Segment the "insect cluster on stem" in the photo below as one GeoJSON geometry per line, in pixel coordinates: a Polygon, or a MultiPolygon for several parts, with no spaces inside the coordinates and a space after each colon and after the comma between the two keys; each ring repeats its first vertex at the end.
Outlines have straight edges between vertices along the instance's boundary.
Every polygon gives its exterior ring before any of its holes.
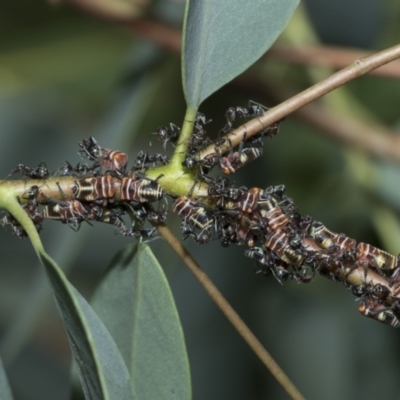
{"type": "MultiPolygon", "coordinates": [[[[60,176],[72,176],[76,178],[72,186],[72,196],[68,197],[58,182],[57,184],[61,199],[50,198],[45,195],[45,181],[51,176],[43,162],[36,168],[32,168],[19,164],[11,173],[22,172],[25,178],[38,179],[44,181],[41,187],[34,185],[22,195],[23,207],[39,231],[44,220],[49,219],[68,224],[73,230],[79,230],[81,223],[96,221],[114,225],[116,232],[124,236],[149,238],[155,234],[155,228],[144,229],[143,225],[146,220],[155,221],[164,221],[167,214],[167,207],[165,195],[157,180],[148,179],[141,171],[133,174],[127,172],[128,156],[123,152],[100,147],[95,138],[91,137],[87,140],[83,140],[79,143],[81,155],[89,160],[91,164],[77,164],[74,168],[68,161],[57,171],[60,176]],[[126,214],[130,214],[133,221],[132,225],[129,229],[121,217],[126,214]],[[160,203],[158,209],[154,210],[152,205],[156,202],[160,203]],[[42,211],[40,208],[41,203],[46,203],[42,211]]],[[[10,226],[15,234],[19,237],[26,237],[26,233],[19,224],[7,211],[1,221],[3,225],[10,226]]],[[[140,160],[144,168],[149,160],[140,160]]]]}
{"type": "MultiPolygon", "coordinates": [[[[192,189],[175,197],[172,209],[182,220],[181,229],[184,237],[203,245],[216,239],[225,247],[232,245],[246,245],[244,255],[257,263],[257,273],[274,277],[280,284],[290,279],[300,283],[310,283],[317,272],[331,280],[343,283],[352,293],[361,299],[358,309],[364,315],[395,327],[400,327],[400,258],[365,243],[359,243],[345,235],[332,232],[320,222],[299,213],[292,199],[285,195],[285,185],[264,188],[240,186],[236,188],[227,178],[262,154],[264,137],[271,137],[278,134],[280,123],[275,123],[250,137],[245,134],[237,149],[231,147],[224,151],[227,138],[221,136],[230,133],[237,118],[258,117],[267,108],[251,101],[248,107],[230,107],[226,113],[226,123],[215,140],[208,137],[205,127],[210,121],[201,112],[197,115],[192,136],[187,144],[187,153],[182,164],[182,177],[186,174],[193,178],[192,189]],[[206,146],[214,146],[215,151],[202,158],[197,157],[206,146]],[[225,176],[212,177],[208,174],[216,166],[225,176]],[[195,189],[198,184],[206,188],[206,194],[196,195],[195,189]]],[[[44,219],[52,219],[66,224],[78,231],[82,222],[92,223],[96,221],[114,225],[116,232],[127,237],[151,238],[155,233],[155,228],[145,228],[145,222],[157,223],[165,221],[168,213],[166,195],[159,182],[160,175],[154,180],[145,175],[147,169],[154,166],[168,167],[169,156],[159,153],[151,155],[143,151],[139,152],[131,170],[127,172],[128,158],[126,153],[101,147],[94,138],[80,141],[80,154],[90,162],[73,166],[67,162],[56,172],[62,177],[73,178],[67,195],[58,181],[58,199],[46,196],[46,179],[57,179],[50,174],[44,161],[34,169],[19,163],[11,173],[21,172],[27,182],[30,178],[35,180],[19,199],[24,210],[40,232],[44,219]],[[133,223],[128,228],[123,218],[128,213],[133,223]]],[[[168,143],[175,147],[179,142],[179,128],[172,123],[167,127],[159,128],[156,134],[166,151],[168,143]]],[[[26,231],[7,211],[1,220],[3,226],[9,226],[18,237],[26,237],[26,231]]]]}

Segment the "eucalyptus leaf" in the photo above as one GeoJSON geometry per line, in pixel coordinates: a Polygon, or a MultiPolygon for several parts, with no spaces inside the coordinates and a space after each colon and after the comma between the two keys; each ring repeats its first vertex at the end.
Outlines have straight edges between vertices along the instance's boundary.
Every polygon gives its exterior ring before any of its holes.
{"type": "Polygon", "coordinates": [[[108,271],[97,290],[92,303],[94,308],[114,339],[124,359],[130,374],[137,396],[140,400],[167,399],[191,399],[190,372],[183,333],[171,291],[162,269],[148,246],[132,244],[117,253],[112,261],[108,271]]]}
{"type": "Polygon", "coordinates": [[[75,360],[78,366],[86,400],[133,400],[130,378],[126,367],[115,343],[99,318],[90,306],[74,287],[69,283],[61,270],[57,265],[46,253],[39,251],[39,257],[46,270],[49,279],[66,329],[75,360]]]}
{"type": "Polygon", "coordinates": [[[0,399],[3,400],[13,400],[12,392],[11,391],[7,377],[1,359],[0,360],[0,399]]]}
{"type": "Polygon", "coordinates": [[[185,15],[182,60],[182,70],[183,85],[187,104],[191,108],[196,109],[209,96],[225,84],[243,72],[266,52],[284,29],[300,0],[254,0],[250,1],[238,0],[210,0],[192,1],[188,0],[185,15]]]}

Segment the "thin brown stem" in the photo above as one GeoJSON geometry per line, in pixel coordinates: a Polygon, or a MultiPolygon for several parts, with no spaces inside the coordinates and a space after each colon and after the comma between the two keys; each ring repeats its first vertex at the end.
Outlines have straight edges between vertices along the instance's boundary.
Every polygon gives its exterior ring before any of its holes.
{"type": "Polygon", "coordinates": [[[234,327],[271,373],[292,399],[300,400],[304,398],[287,376],[242,320],[201,268],[180,241],[165,224],[157,225],[157,229],[160,234],[177,254],[201,284],[211,298],[217,305],[234,327]]]}
{"type": "MultiPolygon", "coordinates": [[[[364,58],[359,59],[347,67],[285,101],[269,110],[261,116],[254,119],[237,128],[225,137],[227,140],[218,148],[221,153],[227,152],[233,146],[237,146],[244,138],[248,139],[275,122],[280,120],[315,100],[350,81],[371,71],[400,57],[400,44],[364,58]]],[[[213,144],[196,154],[196,159],[202,159],[209,155],[218,153],[213,144]]],[[[398,150],[398,160],[400,160],[400,147],[398,150]]]]}
{"type": "MultiPolygon", "coordinates": [[[[316,128],[320,129],[320,133],[348,146],[352,146],[358,149],[362,149],[374,157],[395,162],[400,162],[400,137],[396,132],[380,124],[370,121],[367,123],[359,119],[340,114],[323,105],[314,103],[306,106],[296,111],[293,115],[300,118],[316,128]]],[[[265,79],[262,81],[253,77],[245,76],[235,79],[235,84],[253,93],[268,94],[274,101],[279,102],[283,101],[293,95],[292,91],[280,84],[279,86],[265,79]]]]}

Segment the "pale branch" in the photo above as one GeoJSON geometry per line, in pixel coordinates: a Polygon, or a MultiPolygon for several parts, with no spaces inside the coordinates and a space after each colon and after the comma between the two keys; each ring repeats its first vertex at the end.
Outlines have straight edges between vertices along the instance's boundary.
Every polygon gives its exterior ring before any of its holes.
{"type": "MultiPolygon", "coordinates": [[[[244,138],[248,139],[254,136],[274,123],[284,118],[288,115],[337,88],[352,80],[369,72],[400,57],[400,44],[364,58],[359,59],[347,67],[285,101],[267,111],[263,115],[249,121],[231,132],[225,136],[225,142],[219,146],[211,145],[201,151],[195,155],[196,159],[202,159],[213,154],[223,154],[239,144],[244,138]]],[[[400,147],[399,150],[399,159],[400,157],[400,147]]]]}
{"type": "MultiPolygon", "coordinates": [[[[390,129],[383,125],[373,121],[365,122],[362,120],[345,115],[340,115],[326,106],[315,103],[311,103],[306,106],[297,110],[293,115],[300,118],[321,131],[321,134],[326,136],[345,145],[354,147],[364,151],[376,158],[400,163],[400,137],[394,130],[390,129]]],[[[264,95],[267,93],[275,101],[280,102],[293,96],[293,92],[289,89],[281,85],[276,85],[268,79],[254,81],[254,79],[247,76],[243,76],[235,79],[235,84],[250,92],[264,95]]]]}

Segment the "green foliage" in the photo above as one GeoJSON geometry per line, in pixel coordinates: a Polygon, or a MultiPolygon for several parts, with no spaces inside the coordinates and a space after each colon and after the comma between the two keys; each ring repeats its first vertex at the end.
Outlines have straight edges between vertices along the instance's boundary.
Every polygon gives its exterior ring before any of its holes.
{"type": "Polygon", "coordinates": [[[286,26],[297,5],[300,0],[260,0],[248,2],[240,0],[231,0],[219,1],[206,0],[202,1],[188,1],[185,16],[182,59],[182,72],[183,84],[186,100],[189,107],[195,109],[209,96],[224,85],[236,77],[250,66],[266,52],[286,26]]]}
{"type": "Polygon", "coordinates": [[[92,303],[95,310],[102,320],[115,341],[129,371],[137,398],[142,399],[191,399],[190,374],[183,333],[171,291],[162,269],[150,249],[147,245],[130,244],[116,254],[106,275],[97,290],[92,303]]]}
{"type": "Polygon", "coordinates": [[[99,318],[90,306],[74,287],[70,284],[56,263],[45,253],[39,252],[39,257],[46,270],[70,343],[74,358],[77,364],[86,399],[94,400],[133,399],[131,384],[127,369],[114,341],[99,318]]]}

